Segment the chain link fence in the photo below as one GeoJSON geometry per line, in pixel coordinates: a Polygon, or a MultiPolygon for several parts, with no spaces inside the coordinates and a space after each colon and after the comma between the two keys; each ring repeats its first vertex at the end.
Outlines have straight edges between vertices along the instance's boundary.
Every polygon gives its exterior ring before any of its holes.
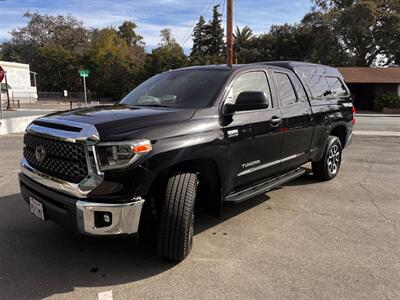
{"type": "MultiPolygon", "coordinates": [[[[17,102],[24,103],[32,103],[36,101],[37,99],[37,93],[35,92],[15,92],[11,90],[9,90],[10,102],[17,103],[17,102]]],[[[3,91],[2,96],[2,98],[0,98],[4,101],[7,100],[6,92],[5,94],[3,91]]]]}
{"type": "MultiPolygon", "coordinates": [[[[84,102],[84,93],[82,92],[68,92],[67,97],[66,95],[65,97],[63,92],[38,92],[38,100],[41,101],[67,101],[84,102]]],[[[94,101],[99,101],[96,93],[94,92],[88,92],[87,95],[87,99],[89,102],[93,100],[94,101]]]]}

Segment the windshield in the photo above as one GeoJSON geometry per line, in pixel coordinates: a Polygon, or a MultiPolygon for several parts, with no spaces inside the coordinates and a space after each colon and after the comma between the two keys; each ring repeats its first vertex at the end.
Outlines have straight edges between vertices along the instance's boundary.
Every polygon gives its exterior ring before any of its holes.
{"type": "Polygon", "coordinates": [[[229,70],[215,69],[191,69],[187,70],[183,70],[167,72],[154,76],[140,85],[128,94],[120,103],[130,106],[153,106],[168,107],[191,108],[202,108],[210,106],[213,104],[217,96],[229,74],[229,70]]]}

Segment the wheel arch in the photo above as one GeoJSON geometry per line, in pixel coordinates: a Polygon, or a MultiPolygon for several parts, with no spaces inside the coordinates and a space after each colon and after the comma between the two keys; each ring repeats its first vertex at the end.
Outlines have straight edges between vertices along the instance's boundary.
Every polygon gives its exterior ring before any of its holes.
{"type": "Polygon", "coordinates": [[[176,163],[167,167],[155,175],[154,179],[148,189],[147,194],[156,194],[158,199],[162,199],[165,188],[165,185],[169,177],[174,174],[180,172],[189,172],[197,174],[199,178],[198,195],[196,201],[205,209],[207,213],[218,218],[221,214],[222,200],[222,182],[223,178],[216,161],[211,158],[198,158],[194,159],[190,159],[176,163]]]}
{"type": "Polygon", "coordinates": [[[347,129],[345,125],[337,125],[330,130],[329,135],[335,136],[338,137],[342,145],[342,148],[345,148],[347,139],[347,129]]]}

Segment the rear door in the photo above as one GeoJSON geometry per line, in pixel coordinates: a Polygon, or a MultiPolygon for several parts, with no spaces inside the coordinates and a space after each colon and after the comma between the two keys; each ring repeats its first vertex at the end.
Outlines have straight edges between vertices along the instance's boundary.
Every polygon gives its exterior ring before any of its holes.
{"type": "Polygon", "coordinates": [[[282,171],[287,171],[303,164],[309,160],[309,153],[313,135],[313,115],[304,89],[296,75],[289,71],[273,71],[283,121],[281,130],[283,134],[282,140],[281,159],[281,163],[282,171]]]}
{"type": "Polygon", "coordinates": [[[225,103],[234,103],[241,92],[248,91],[264,91],[269,100],[269,107],[264,109],[249,111],[236,112],[223,130],[227,144],[227,193],[237,190],[263,180],[279,172],[280,168],[280,151],[282,140],[282,133],[280,129],[281,113],[276,103],[272,102],[272,97],[269,79],[266,70],[255,70],[239,74],[234,80],[229,90],[225,103]]]}

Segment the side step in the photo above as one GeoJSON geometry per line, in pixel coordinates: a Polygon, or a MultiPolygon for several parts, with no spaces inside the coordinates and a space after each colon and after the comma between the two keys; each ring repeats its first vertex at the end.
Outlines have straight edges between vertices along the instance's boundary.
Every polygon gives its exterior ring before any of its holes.
{"type": "Polygon", "coordinates": [[[266,192],[276,187],[288,182],[305,174],[307,170],[300,168],[280,176],[264,182],[258,184],[237,192],[229,195],[223,201],[229,202],[240,203],[244,201],[266,192]]]}

